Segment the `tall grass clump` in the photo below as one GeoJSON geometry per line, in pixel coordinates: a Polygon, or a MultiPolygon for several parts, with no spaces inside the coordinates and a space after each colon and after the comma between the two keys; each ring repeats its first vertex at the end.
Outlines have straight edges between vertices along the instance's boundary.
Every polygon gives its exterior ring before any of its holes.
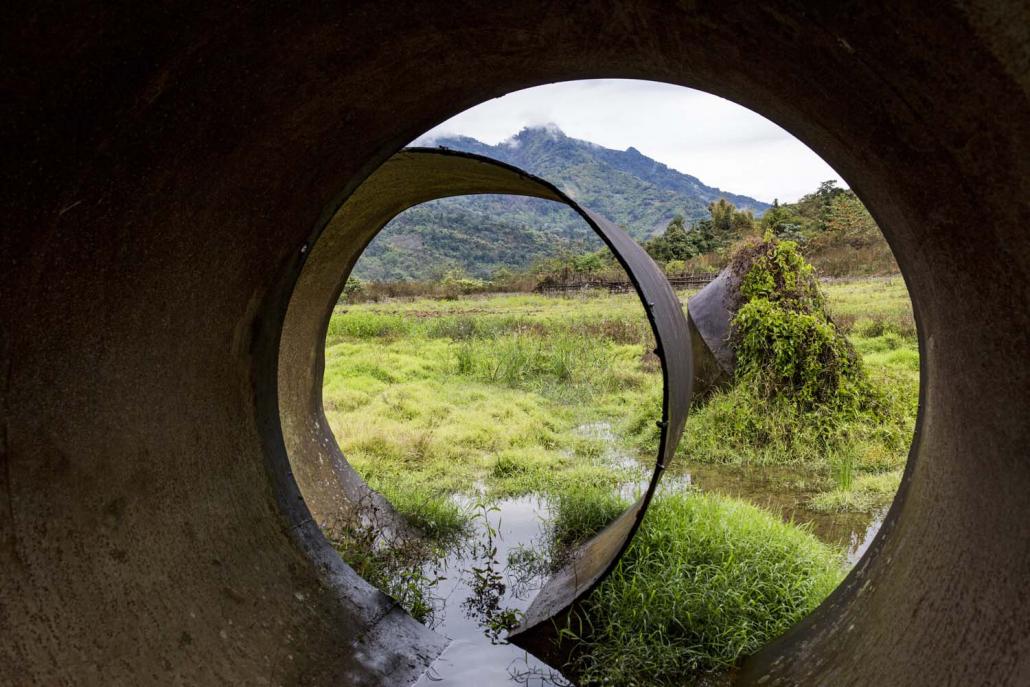
{"type": "Polygon", "coordinates": [[[659,494],[627,552],[611,576],[590,596],[564,632],[574,645],[572,669],[580,685],[636,686],[641,685],[682,685],[686,674],[702,675],[729,668],[790,627],[817,606],[843,577],[840,554],[805,531],[742,501],[709,494],[672,492],[659,494]]]}
{"type": "Polygon", "coordinates": [[[628,501],[620,496],[614,489],[602,484],[581,484],[570,485],[558,491],[550,506],[551,515],[553,519],[551,523],[551,546],[553,558],[562,559],[562,554],[577,545],[584,542],[615,520],[629,505],[628,501]]]}
{"type": "Polygon", "coordinates": [[[348,337],[358,339],[370,339],[388,337],[396,337],[412,333],[413,326],[410,320],[400,315],[380,313],[356,309],[343,316],[335,316],[330,319],[326,341],[330,343],[343,337],[348,337]]]}
{"type": "Polygon", "coordinates": [[[465,533],[470,523],[470,514],[446,495],[441,494],[415,479],[410,480],[378,481],[375,486],[409,525],[417,529],[424,538],[437,543],[447,543],[455,540],[465,533]]]}
{"type": "Polygon", "coordinates": [[[455,342],[453,349],[454,370],[457,374],[471,377],[483,382],[514,388],[548,392],[564,397],[597,389],[607,390],[613,385],[609,347],[606,342],[562,332],[545,337],[529,333],[515,333],[484,340],[471,339],[455,342]]]}

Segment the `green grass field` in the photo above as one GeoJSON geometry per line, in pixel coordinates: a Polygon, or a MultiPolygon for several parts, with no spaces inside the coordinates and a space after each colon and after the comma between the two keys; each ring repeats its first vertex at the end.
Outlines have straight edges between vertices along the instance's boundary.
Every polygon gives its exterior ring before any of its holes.
{"type": "MultiPolygon", "coordinates": [[[[587,294],[565,297],[520,294],[471,297],[449,301],[424,299],[337,307],[328,329],[323,397],[327,416],[346,458],[414,524],[437,538],[455,535],[466,517],[452,496],[466,493],[486,501],[531,493],[543,495],[557,504],[553,540],[570,543],[601,527],[616,510],[611,494],[640,480],[642,467],[653,465],[662,380],[645,315],[635,295],[587,294]],[[583,483],[591,485],[596,498],[574,493],[583,483]]],[[[716,488],[700,502],[689,497],[695,492],[667,490],[620,570],[592,605],[594,631],[582,635],[584,684],[593,684],[591,666],[622,651],[618,684],[635,684],[632,676],[688,667],[703,671],[724,668],[773,637],[817,604],[841,577],[841,542],[783,522],[786,511],[765,512],[734,499],[741,490],[716,488]],[[635,594],[647,594],[666,566],[693,565],[703,558],[712,578],[696,589],[661,601],[654,625],[644,626],[627,614],[635,594]],[[700,617],[692,594],[703,588],[723,599],[721,612],[708,607],[692,632],[673,632],[685,613],[700,617]],[[735,589],[765,599],[752,617],[736,612],[728,595],[735,589]],[[740,547],[689,525],[701,521],[710,515],[718,532],[739,534],[740,547]],[[763,540],[777,542],[778,559],[762,562],[755,552],[763,540]],[[741,588],[742,565],[759,566],[754,578],[741,588]],[[657,645],[662,652],[647,660],[646,652],[657,645]]],[[[876,512],[893,499],[911,440],[917,407],[919,358],[911,309],[903,282],[895,277],[823,284],[834,321],[852,340],[877,391],[883,419],[809,417],[787,407],[771,407],[741,386],[718,392],[693,407],[671,477],[701,469],[762,476],[762,487],[791,496],[790,518],[832,519],[876,512]]]]}

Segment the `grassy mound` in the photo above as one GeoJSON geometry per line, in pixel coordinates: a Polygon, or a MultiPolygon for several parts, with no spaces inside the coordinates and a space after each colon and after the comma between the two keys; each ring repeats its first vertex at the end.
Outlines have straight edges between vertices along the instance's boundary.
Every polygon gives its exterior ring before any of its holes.
{"type": "Polygon", "coordinates": [[[675,492],[660,495],[616,571],[595,591],[567,631],[576,642],[575,672],[581,685],[682,685],[684,673],[701,675],[734,666],[738,659],[753,652],[810,612],[842,579],[839,554],[807,532],[742,501],[706,494],[675,492]]]}
{"type": "Polygon", "coordinates": [[[838,413],[855,414],[871,408],[873,392],[858,355],[845,336],[839,332],[830,318],[812,266],[807,263],[793,242],[768,239],[747,244],[734,255],[732,268],[741,278],[738,303],[733,321],[733,339],[737,358],[736,381],[753,389],[762,399],[786,401],[802,410],[828,409],[838,413]]]}
{"type": "MultiPolygon", "coordinates": [[[[733,267],[741,277],[741,287],[734,307],[733,334],[737,355],[736,375],[730,387],[712,394],[691,410],[678,453],[695,462],[743,465],[804,465],[833,477],[837,490],[848,491],[859,471],[878,473],[897,469],[903,464],[913,429],[918,391],[918,354],[915,350],[915,333],[909,312],[887,311],[870,316],[870,295],[864,294],[859,306],[846,301],[833,303],[822,293],[812,268],[790,241],[765,240],[748,243],[734,257],[733,267]]],[[[624,429],[644,450],[654,450],[659,435],[650,419],[658,412],[658,399],[637,407],[624,429]]],[[[836,302],[851,291],[835,289],[836,302]]]]}

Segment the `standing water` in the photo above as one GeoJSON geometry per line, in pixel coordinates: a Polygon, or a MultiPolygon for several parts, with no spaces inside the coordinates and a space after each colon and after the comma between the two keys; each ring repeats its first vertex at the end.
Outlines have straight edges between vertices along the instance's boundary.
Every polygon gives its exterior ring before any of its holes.
{"type": "Polygon", "coordinates": [[[474,509],[473,531],[466,541],[453,548],[443,560],[428,564],[425,574],[439,580],[435,589],[432,629],[454,640],[415,685],[442,687],[475,685],[479,687],[522,685],[529,687],[563,687],[571,685],[560,673],[521,649],[504,641],[503,637],[528,607],[546,579],[549,563],[545,561],[548,511],[547,502],[538,495],[499,500],[487,507],[461,498],[461,505],[474,509]]]}

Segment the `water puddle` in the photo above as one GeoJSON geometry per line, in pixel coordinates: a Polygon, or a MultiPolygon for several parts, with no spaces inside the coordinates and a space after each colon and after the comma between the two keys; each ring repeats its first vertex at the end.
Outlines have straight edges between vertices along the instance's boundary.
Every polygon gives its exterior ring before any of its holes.
{"type": "Polygon", "coordinates": [[[580,425],[575,430],[575,434],[580,437],[601,442],[603,446],[603,450],[598,461],[617,469],[630,470],[639,470],[643,467],[637,457],[622,447],[620,438],[614,431],[610,422],[599,421],[580,425]]]}
{"type": "Polygon", "coordinates": [[[416,685],[489,687],[519,685],[530,687],[563,687],[571,685],[560,673],[521,649],[504,642],[503,637],[517,622],[549,575],[550,565],[544,544],[547,534],[548,504],[541,496],[533,495],[501,500],[485,506],[465,496],[456,497],[460,504],[474,513],[473,530],[463,542],[450,550],[445,559],[427,564],[424,574],[439,580],[434,587],[431,628],[454,640],[416,685]]]}
{"type": "Polygon", "coordinates": [[[872,542],[884,519],[886,508],[870,513],[821,513],[810,510],[806,505],[823,487],[819,479],[794,467],[774,466],[744,468],[733,466],[686,464],[678,467],[675,475],[668,475],[704,491],[713,492],[745,500],[778,514],[785,521],[808,527],[823,542],[837,546],[844,550],[849,567],[854,565],[872,542]]]}
{"type": "MultiPolygon", "coordinates": [[[[867,549],[882,523],[886,508],[871,513],[817,513],[805,505],[824,487],[823,480],[797,467],[783,466],[744,467],[687,463],[676,463],[662,478],[660,491],[676,491],[684,489],[697,489],[742,499],[778,514],[786,521],[806,526],[822,541],[843,548],[848,566],[854,565],[867,549]]],[[[653,468],[653,462],[642,459],[622,447],[619,437],[608,422],[599,421],[581,425],[575,431],[577,436],[602,442],[604,447],[598,459],[601,463],[640,476],[635,480],[627,481],[620,489],[620,496],[632,503],[646,490],[653,468]]]]}

